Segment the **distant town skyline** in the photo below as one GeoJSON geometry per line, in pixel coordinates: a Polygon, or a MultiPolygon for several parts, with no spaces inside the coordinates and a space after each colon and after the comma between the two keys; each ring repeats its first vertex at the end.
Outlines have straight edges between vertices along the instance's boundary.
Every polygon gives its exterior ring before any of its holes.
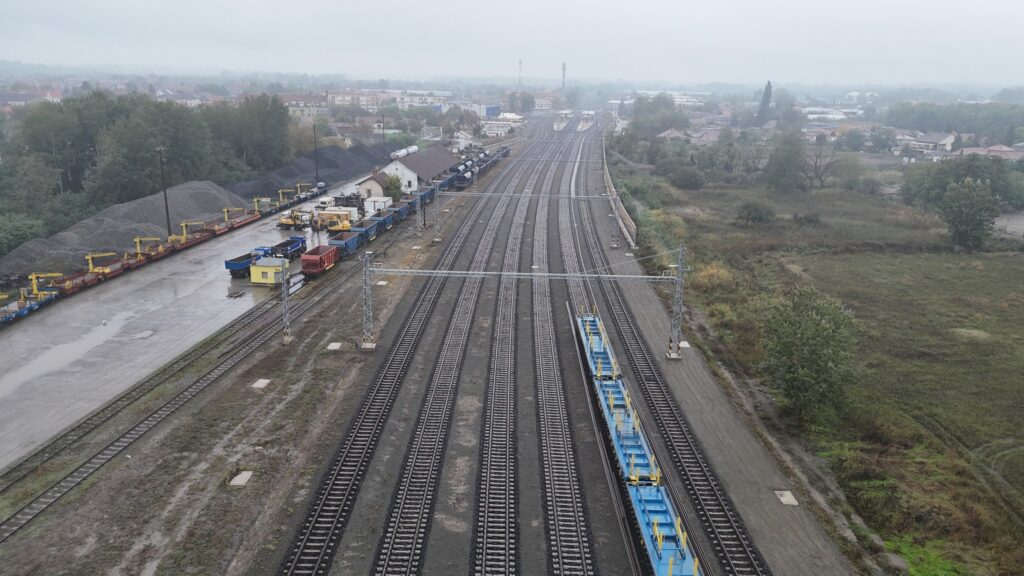
{"type": "Polygon", "coordinates": [[[243,72],[341,74],[359,78],[516,77],[520,58],[526,78],[558,78],[562,61],[568,63],[568,78],[683,83],[773,81],[804,84],[933,83],[1024,84],[1024,68],[1008,65],[1017,48],[1017,24],[1024,20],[1024,3],[997,0],[982,10],[966,10],[952,2],[913,0],[897,4],[876,0],[841,6],[816,0],[782,0],[770,4],[754,0],[729,0],[705,4],[647,0],[626,4],[604,0],[556,3],[522,0],[513,11],[488,12],[482,3],[454,0],[443,5],[385,0],[373,3],[336,3],[302,0],[285,5],[259,0],[240,5],[225,1],[142,4],[118,0],[98,0],[86,3],[55,0],[44,9],[26,2],[6,5],[0,25],[0,56],[29,63],[175,73],[215,74],[225,70],[243,72]]]}

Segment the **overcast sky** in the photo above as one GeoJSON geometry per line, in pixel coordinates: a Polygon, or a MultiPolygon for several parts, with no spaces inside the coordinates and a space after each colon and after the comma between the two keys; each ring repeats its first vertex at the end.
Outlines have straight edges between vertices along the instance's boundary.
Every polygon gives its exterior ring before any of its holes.
{"type": "Polygon", "coordinates": [[[851,84],[872,82],[906,84],[918,82],[1024,84],[1020,47],[1024,0],[998,0],[977,3],[949,0],[626,0],[520,0],[511,2],[439,0],[289,0],[50,0],[43,2],[4,0],[0,3],[0,58],[40,64],[119,66],[137,71],[216,72],[223,70],[346,74],[366,78],[420,78],[432,76],[516,76],[517,59],[523,59],[524,76],[557,78],[562,60],[567,62],[569,78],[652,80],[686,83],[715,81],[832,83],[851,84]]]}

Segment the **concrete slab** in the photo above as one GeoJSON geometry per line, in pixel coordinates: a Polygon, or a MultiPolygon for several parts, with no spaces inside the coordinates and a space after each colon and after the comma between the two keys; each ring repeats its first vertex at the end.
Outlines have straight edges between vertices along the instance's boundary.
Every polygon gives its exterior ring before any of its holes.
{"type": "Polygon", "coordinates": [[[798,502],[794,496],[791,491],[785,490],[787,491],[776,491],[774,492],[782,504],[790,506],[799,506],[798,502]]]}
{"type": "Polygon", "coordinates": [[[378,286],[386,286],[389,282],[385,280],[380,280],[375,283],[378,286]]]}
{"type": "MultiPolygon", "coordinates": [[[[246,279],[232,279],[223,266],[223,261],[260,245],[271,245],[295,233],[277,230],[275,218],[268,218],[127,274],[58,303],[0,331],[0,413],[0,470],[4,469],[160,367],[227,324],[273,293],[267,289],[253,289],[246,279]]],[[[292,263],[296,272],[300,263],[292,263]]]]}
{"type": "Polygon", "coordinates": [[[270,383],[270,379],[258,379],[250,386],[256,389],[262,389],[266,387],[270,383]]]}
{"type": "Polygon", "coordinates": [[[242,486],[246,485],[253,475],[253,471],[242,471],[235,476],[229,483],[230,486],[242,486]]]}
{"type": "Polygon", "coordinates": [[[327,350],[332,351],[336,351],[341,349],[341,343],[339,342],[333,342],[328,344],[327,349],[327,350]]]}

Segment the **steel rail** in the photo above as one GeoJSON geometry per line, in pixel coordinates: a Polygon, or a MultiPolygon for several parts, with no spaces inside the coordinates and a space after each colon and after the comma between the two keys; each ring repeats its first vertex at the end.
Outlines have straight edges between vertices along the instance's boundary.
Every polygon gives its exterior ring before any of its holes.
{"type": "MultiPolygon", "coordinates": [[[[572,435],[557,343],[549,277],[535,276],[533,280],[533,300],[532,315],[533,325],[539,450],[543,477],[543,498],[546,530],[549,544],[548,565],[549,573],[590,576],[596,573],[593,555],[594,547],[588,527],[578,458],[572,435]]],[[[533,243],[533,260],[535,266],[548,268],[548,225],[552,182],[550,178],[543,187],[543,196],[538,200],[533,243]]],[[[560,181],[565,180],[563,168],[560,181]]]]}
{"type": "MultiPolygon", "coordinates": [[[[407,451],[379,546],[375,564],[375,575],[418,574],[421,570],[444,455],[461,371],[472,321],[477,306],[482,280],[470,277],[462,286],[456,307],[446,329],[444,339],[427,387],[426,396],[419,412],[409,447],[407,451]]],[[[488,263],[500,226],[511,200],[506,196],[500,197],[474,253],[470,270],[483,270],[488,263]]],[[[534,167],[529,180],[533,180],[543,165],[538,163],[534,167]]],[[[525,220],[526,210],[525,205],[518,221],[520,229],[525,220]]],[[[521,171],[508,187],[514,190],[521,176],[521,171]]]]}
{"type": "MultiPolygon", "coordinates": [[[[283,564],[281,572],[285,574],[327,574],[340,539],[351,516],[352,508],[404,377],[446,280],[438,276],[429,280],[421,289],[411,310],[405,317],[382,365],[368,389],[358,410],[320,483],[307,515],[283,564]]],[[[475,223],[488,202],[477,202],[455,234],[438,263],[438,269],[448,269],[453,265],[475,223]]],[[[519,175],[519,163],[513,163],[489,188],[496,188],[519,175]]]]}

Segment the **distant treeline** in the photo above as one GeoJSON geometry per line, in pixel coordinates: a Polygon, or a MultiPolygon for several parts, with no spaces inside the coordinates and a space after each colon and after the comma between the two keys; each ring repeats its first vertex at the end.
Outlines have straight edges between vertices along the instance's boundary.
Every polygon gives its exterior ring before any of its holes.
{"type": "Polygon", "coordinates": [[[281,166],[290,159],[288,110],[277,96],[263,95],[248,97],[238,106],[216,105],[195,109],[168,102],[158,102],[146,95],[114,96],[106,92],[96,91],[58,103],[41,102],[32,104],[8,119],[0,118],[0,256],[27,239],[53,233],[112,204],[128,201],[153,193],[162,186],[158,150],[163,149],[164,172],[168,186],[195,179],[207,179],[219,182],[239,180],[281,166]]]}
{"type": "Polygon", "coordinates": [[[1024,141],[1024,105],[998,102],[1000,103],[971,104],[961,103],[956,104],[902,103],[894,105],[890,108],[886,117],[886,123],[895,127],[926,132],[949,132],[968,133],[977,135],[982,142],[991,145],[1000,143],[1010,145],[1024,141]]]}

